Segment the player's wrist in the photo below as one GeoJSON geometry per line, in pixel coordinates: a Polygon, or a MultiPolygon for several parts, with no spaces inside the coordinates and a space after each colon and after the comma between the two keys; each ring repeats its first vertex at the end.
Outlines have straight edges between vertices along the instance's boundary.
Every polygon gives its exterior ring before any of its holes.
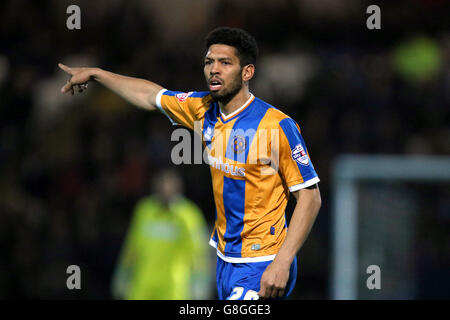
{"type": "Polygon", "coordinates": [[[280,250],[280,252],[278,253],[274,259],[274,262],[282,267],[289,269],[293,261],[295,256],[291,254],[289,254],[280,250]]]}
{"type": "Polygon", "coordinates": [[[97,67],[94,67],[89,69],[90,73],[90,80],[99,81],[101,77],[103,70],[97,67]]]}

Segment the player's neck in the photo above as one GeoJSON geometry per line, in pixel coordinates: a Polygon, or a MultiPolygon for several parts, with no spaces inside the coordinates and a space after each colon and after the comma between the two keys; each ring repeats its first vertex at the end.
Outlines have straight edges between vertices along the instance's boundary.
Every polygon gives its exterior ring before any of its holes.
{"type": "Polygon", "coordinates": [[[219,101],[219,106],[222,113],[226,116],[230,114],[236,110],[241,107],[247,102],[251,95],[248,89],[248,87],[244,86],[231,100],[225,103],[219,101]]]}

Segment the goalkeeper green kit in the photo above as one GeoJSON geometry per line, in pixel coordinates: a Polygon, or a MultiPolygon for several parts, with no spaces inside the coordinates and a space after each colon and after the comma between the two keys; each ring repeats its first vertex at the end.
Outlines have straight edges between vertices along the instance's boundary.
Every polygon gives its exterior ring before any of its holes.
{"type": "Polygon", "coordinates": [[[172,201],[166,206],[154,196],[150,196],[141,200],[136,206],[126,239],[123,247],[113,281],[113,294],[115,298],[136,300],[207,299],[209,282],[211,275],[210,262],[207,255],[207,235],[206,224],[199,208],[191,201],[183,197],[179,197],[172,201]]]}

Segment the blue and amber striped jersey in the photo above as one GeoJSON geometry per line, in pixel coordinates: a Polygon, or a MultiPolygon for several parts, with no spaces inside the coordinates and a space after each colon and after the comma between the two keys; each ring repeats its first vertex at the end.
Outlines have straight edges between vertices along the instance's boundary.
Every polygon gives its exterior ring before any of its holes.
{"type": "Polygon", "coordinates": [[[157,107],[175,124],[182,125],[201,134],[210,167],[216,211],[215,225],[209,243],[217,249],[217,254],[227,262],[246,262],[269,261],[273,259],[284,241],[287,231],[285,209],[288,201],[289,193],[312,185],[320,181],[313,167],[298,125],[295,121],[276,108],[252,95],[245,104],[231,114],[225,116],[208,92],[195,92],[183,93],[163,89],[157,96],[157,107]]]}

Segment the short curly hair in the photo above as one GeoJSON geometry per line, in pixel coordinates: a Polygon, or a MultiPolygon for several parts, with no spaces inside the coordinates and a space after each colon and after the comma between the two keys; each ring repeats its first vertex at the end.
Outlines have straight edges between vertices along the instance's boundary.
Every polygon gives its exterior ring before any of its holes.
{"type": "Polygon", "coordinates": [[[211,45],[216,44],[223,44],[228,45],[234,47],[237,51],[237,55],[240,61],[241,67],[250,64],[255,64],[257,59],[258,53],[258,47],[255,38],[245,31],[241,29],[237,28],[224,27],[220,27],[215,29],[209,33],[205,40],[206,50],[208,50],[211,45]]]}

